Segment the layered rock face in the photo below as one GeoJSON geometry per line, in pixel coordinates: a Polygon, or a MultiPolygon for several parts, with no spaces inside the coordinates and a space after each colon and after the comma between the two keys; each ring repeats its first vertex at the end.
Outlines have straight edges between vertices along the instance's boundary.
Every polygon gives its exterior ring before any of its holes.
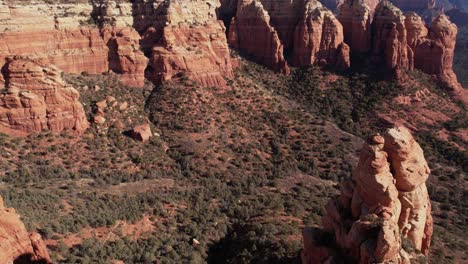
{"type": "Polygon", "coordinates": [[[38,132],[45,129],[55,132],[68,131],[77,134],[81,134],[88,128],[88,124],[83,107],[78,100],[79,96],[78,91],[66,84],[61,78],[61,73],[55,66],[48,66],[38,61],[33,61],[29,59],[14,58],[8,60],[2,70],[3,80],[6,90],[0,97],[0,129],[5,130],[18,130],[28,132],[38,132]]]}
{"type": "Polygon", "coordinates": [[[232,64],[223,22],[216,17],[216,10],[219,6],[219,2],[213,0],[208,2],[199,0],[189,2],[180,0],[161,3],[159,9],[165,9],[165,16],[158,17],[164,21],[153,21],[146,31],[145,36],[148,45],[153,47],[150,63],[152,72],[150,78],[157,82],[168,81],[174,78],[187,77],[205,86],[226,86],[226,79],[233,78],[232,64]]]}
{"type": "Polygon", "coordinates": [[[405,18],[400,10],[387,1],[382,1],[377,7],[375,11],[374,20],[372,24],[372,51],[375,57],[384,58],[386,66],[390,69],[396,71],[403,69],[406,70],[412,70],[413,66],[412,63],[413,55],[407,44],[407,34],[405,24],[405,18]]]}
{"type": "Polygon", "coordinates": [[[246,53],[259,63],[282,73],[289,74],[289,68],[283,54],[284,48],[279,38],[278,33],[270,24],[270,17],[268,13],[264,8],[261,2],[252,0],[242,0],[238,2],[237,14],[231,22],[229,35],[228,39],[231,46],[246,53]]]}
{"type": "Polygon", "coordinates": [[[11,208],[4,208],[3,200],[0,196],[0,264],[21,263],[52,263],[48,253],[44,242],[39,234],[35,233],[28,233],[18,214],[16,214],[15,210],[11,208]]]}
{"type": "Polygon", "coordinates": [[[352,180],[342,183],[340,196],[328,202],[326,209],[327,213],[323,219],[323,230],[315,229],[306,229],[304,233],[305,248],[302,254],[303,263],[325,263],[342,258],[358,263],[410,263],[412,259],[420,256],[410,254],[402,248],[403,239],[407,239],[414,248],[427,255],[429,249],[433,226],[431,214],[430,202],[425,183],[430,172],[422,150],[406,128],[398,127],[388,130],[384,136],[378,134],[374,135],[364,144],[357,167],[354,172],[352,180]],[[332,242],[326,240],[327,236],[331,236],[332,242]]]}
{"type": "Polygon", "coordinates": [[[338,18],[341,23],[342,23],[344,31],[344,39],[346,43],[350,45],[351,50],[355,52],[364,53],[369,51],[371,46],[371,23],[373,15],[373,9],[367,5],[364,1],[360,0],[350,0],[344,2],[340,7],[338,18]]]}
{"type": "Polygon", "coordinates": [[[96,26],[92,16],[95,11],[92,5],[87,3],[79,4],[46,4],[40,1],[26,4],[12,4],[2,1],[0,5],[0,30],[2,34],[0,38],[0,62],[8,56],[19,55],[41,60],[47,63],[56,65],[60,69],[70,73],[102,73],[112,69],[122,75],[122,81],[131,86],[142,86],[144,82],[143,76],[147,61],[142,52],[139,51],[139,35],[131,28],[120,20],[115,19],[114,24],[125,28],[107,26],[101,29],[96,26]],[[109,31],[118,32],[112,35],[112,39],[109,44],[109,31]],[[114,63],[119,61],[121,65],[114,63]]]}
{"type": "Polygon", "coordinates": [[[414,64],[415,68],[419,69],[428,74],[435,75],[446,85],[456,91],[462,89],[452,68],[457,34],[457,26],[453,23],[451,23],[447,16],[443,15],[438,16],[431,24],[429,30],[427,30],[418,16],[414,14],[410,14],[407,18],[407,26],[413,30],[410,45],[414,52],[414,64]]]}
{"type": "Polygon", "coordinates": [[[350,67],[349,50],[349,46],[344,43],[343,28],[331,11],[325,8],[317,1],[311,0],[306,3],[305,13],[303,16],[304,19],[296,26],[294,35],[293,64],[296,66],[306,66],[314,64],[334,66],[337,69],[346,69],[350,67]]]}
{"type": "Polygon", "coordinates": [[[340,13],[338,17],[343,26],[344,34],[344,41],[350,45],[351,52],[368,55],[369,50],[374,58],[382,60],[389,70],[393,71],[397,78],[402,75],[402,71],[418,69],[428,74],[436,76],[442,83],[453,91],[458,92],[462,90],[452,69],[455,43],[456,43],[457,27],[444,15],[438,16],[428,28],[418,15],[411,12],[405,15],[396,7],[388,1],[381,1],[374,11],[374,15],[372,20],[372,9],[362,0],[346,0],[344,4],[340,6],[340,13]]]}
{"type": "Polygon", "coordinates": [[[234,48],[240,50],[256,61],[282,73],[289,74],[289,68],[285,54],[291,54],[290,63],[295,66],[308,66],[313,64],[328,65],[342,69],[349,68],[349,48],[343,41],[343,28],[331,11],[324,7],[316,0],[273,1],[269,0],[256,1],[252,0],[243,0],[238,2],[237,12],[231,23],[229,33],[229,44],[234,48]]]}

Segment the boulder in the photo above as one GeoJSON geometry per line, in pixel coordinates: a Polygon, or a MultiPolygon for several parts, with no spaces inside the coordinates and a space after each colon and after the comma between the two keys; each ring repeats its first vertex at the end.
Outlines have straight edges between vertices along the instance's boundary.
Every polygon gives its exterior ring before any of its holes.
{"type": "Polygon", "coordinates": [[[150,139],[151,136],[152,138],[152,133],[151,128],[149,124],[143,124],[145,125],[140,125],[133,128],[130,132],[130,136],[135,139],[141,141],[146,141],[150,139]]]}

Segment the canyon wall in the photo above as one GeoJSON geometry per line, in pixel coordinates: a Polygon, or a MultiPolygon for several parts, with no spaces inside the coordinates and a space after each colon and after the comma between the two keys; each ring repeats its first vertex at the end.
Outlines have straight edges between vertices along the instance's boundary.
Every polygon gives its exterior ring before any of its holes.
{"type": "Polygon", "coordinates": [[[410,12],[405,15],[396,7],[388,1],[381,1],[374,10],[362,0],[347,0],[340,7],[340,13],[337,19],[343,24],[344,42],[350,44],[351,54],[359,54],[372,57],[376,61],[380,61],[398,78],[404,76],[404,72],[417,69],[434,76],[445,86],[455,93],[459,93],[462,89],[452,68],[457,31],[457,27],[444,15],[439,15],[428,28],[416,13],[410,12]]]}
{"type": "Polygon", "coordinates": [[[46,129],[55,132],[67,131],[76,134],[81,134],[87,129],[89,125],[86,118],[83,107],[79,101],[79,92],[64,82],[61,77],[61,72],[55,66],[38,61],[17,57],[12,58],[8,58],[2,70],[2,78],[1,82],[6,87],[6,91],[0,95],[0,131],[5,132],[17,130],[27,132],[39,132],[46,129]]]}
{"type": "Polygon", "coordinates": [[[21,263],[39,263],[48,264],[52,263],[45,244],[41,237],[38,233],[28,233],[18,214],[17,214],[13,208],[5,208],[2,197],[0,197],[0,264],[21,263]]]}
{"type": "Polygon", "coordinates": [[[150,79],[159,83],[181,77],[186,77],[205,86],[215,86],[222,87],[227,85],[227,79],[233,78],[232,63],[226,36],[226,29],[222,21],[217,18],[216,11],[220,5],[217,0],[205,1],[198,0],[189,2],[180,0],[161,3],[157,10],[165,9],[164,16],[158,16],[164,22],[154,20],[148,23],[148,27],[143,35],[143,41],[147,47],[151,47],[151,55],[150,62],[151,68],[150,79]]]}
{"type": "Polygon", "coordinates": [[[329,201],[326,207],[326,214],[322,219],[323,229],[312,228],[304,230],[304,249],[302,253],[303,264],[332,263],[341,259],[351,260],[360,263],[411,263],[422,256],[403,248],[403,240],[407,240],[412,247],[424,255],[428,255],[433,228],[430,202],[425,183],[430,172],[422,150],[406,128],[402,127],[389,129],[384,136],[377,134],[371,136],[362,148],[359,161],[351,180],[342,183],[340,196],[329,201]]]}
{"type": "Polygon", "coordinates": [[[287,74],[289,73],[289,64],[300,67],[316,64],[344,69],[349,68],[349,48],[343,41],[343,28],[332,12],[323,6],[319,1],[313,0],[274,1],[268,0],[257,1],[251,0],[238,1],[236,16],[232,19],[229,32],[229,44],[257,62],[265,65],[274,70],[287,74]],[[285,54],[291,54],[289,59],[285,54]]]}
{"type": "Polygon", "coordinates": [[[28,3],[14,3],[7,1],[0,1],[0,62],[4,62],[6,57],[19,55],[41,60],[45,63],[56,65],[60,69],[70,73],[102,73],[111,70],[121,74],[123,82],[130,86],[144,86],[144,71],[148,61],[139,49],[140,36],[133,30],[131,21],[115,19],[112,25],[108,24],[99,28],[93,18],[95,11],[93,5],[87,3],[65,4],[47,4],[42,1],[32,1],[28,3]]]}

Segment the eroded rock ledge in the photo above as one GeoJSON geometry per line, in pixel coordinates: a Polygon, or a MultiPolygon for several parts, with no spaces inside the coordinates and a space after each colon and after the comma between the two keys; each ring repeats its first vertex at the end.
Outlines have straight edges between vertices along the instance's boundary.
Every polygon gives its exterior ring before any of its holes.
{"type": "Polygon", "coordinates": [[[422,258],[428,254],[433,230],[433,224],[431,214],[431,206],[425,183],[429,175],[430,171],[421,148],[405,127],[398,127],[388,130],[384,136],[377,134],[371,136],[362,148],[360,158],[352,179],[341,184],[341,195],[335,199],[330,200],[326,207],[326,214],[322,220],[324,229],[312,228],[304,230],[304,249],[302,253],[303,264],[331,263],[335,260],[345,259],[350,263],[411,263],[411,259],[422,258]],[[411,253],[403,248],[404,239],[421,254],[411,253]]]}
{"type": "Polygon", "coordinates": [[[28,233],[18,214],[17,214],[13,208],[5,208],[2,197],[0,197],[0,264],[21,263],[34,263],[51,264],[52,262],[51,258],[50,258],[45,244],[41,237],[38,233],[28,233]]]}
{"type": "Polygon", "coordinates": [[[39,61],[26,58],[16,57],[6,59],[6,63],[2,70],[2,76],[0,83],[6,86],[6,91],[0,95],[0,131],[4,132],[8,132],[16,130],[27,132],[39,132],[45,129],[55,132],[68,131],[74,134],[82,134],[89,126],[82,104],[78,101],[79,95],[78,91],[64,82],[61,77],[61,71],[52,65],[45,64],[39,61]]]}

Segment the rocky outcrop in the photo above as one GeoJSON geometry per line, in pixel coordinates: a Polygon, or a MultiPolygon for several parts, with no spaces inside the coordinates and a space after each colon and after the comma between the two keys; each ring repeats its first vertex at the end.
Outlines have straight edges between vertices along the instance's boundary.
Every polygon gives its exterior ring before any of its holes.
{"type": "Polygon", "coordinates": [[[407,37],[408,43],[414,55],[414,68],[418,69],[428,74],[436,76],[441,83],[449,88],[456,93],[463,91],[461,85],[458,83],[457,78],[452,68],[457,32],[457,26],[451,22],[446,15],[439,15],[431,24],[429,28],[427,28],[421,18],[416,13],[410,13],[406,15],[405,24],[408,32],[407,37]]]}
{"type": "MultiPolygon", "coordinates": [[[[33,59],[41,59],[44,63],[53,64],[63,71],[70,73],[102,73],[111,70],[121,74],[123,82],[131,86],[142,86],[146,60],[143,54],[139,49],[139,35],[128,25],[130,21],[115,19],[111,27],[108,23],[103,27],[98,27],[93,19],[93,5],[88,3],[74,4],[46,4],[40,1],[25,4],[0,1],[0,29],[2,33],[0,37],[0,62],[4,61],[6,57],[16,55],[27,56],[33,59]]],[[[117,14],[113,14],[119,18],[117,14]]]]}
{"type": "Polygon", "coordinates": [[[430,202],[425,184],[430,172],[422,150],[406,128],[402,127],[389,129],[384,136],[377,134],[370,137],[361,150],[360,158],[352,179],[341,184],[341,195],[335,199],[330,200],[326,207],[327,212],[323,219],[323,229],[305,229],[304,234],[304,249],[302,253],[303,263],[330,263],[341,258],[359,263],[410,263],[411,259],[419,257],[403,248],[403,240],[407,239],[414,248],[426,255],[428,254],[432,232],[432,222],[430,202]]]}
{"type": "Polygon", "coordinates": [[[316,0],[301,1],[297,0],[290,1],[252,0],[238,1],[237,13],[231,22],[229,34],[229,43],[232,47],[241,51],[257,62],[265,65],[274,70],[288,74],[290,70],[284,54],[291,54],[290,65],[301,67],[315,64],[332,66],[341,69],[349,68],[349,48],[343,41],[343,29],[333,13],[316,0]]]}
{"type": "Polygon", "coordinates": [[[339,13],[338,18],[343,26],[344,36],[344,40],[350,47],[353,52],[364,53],[369,51],[371,47],[371,23],[373,16],[373,9],[367,5],[364,1],[360,0],[346,0],[339,8],[339,13]]]}
{"type": "Polygon", "coordinates": [[[303,16],[303,20],[297,24],[294,34],[293,65],[298,66],[306,66],[316,64],[333,66],[337,69],[346,69],[350,67],[349,50],[348,45],[344,43],[343,32],[343,28],[331,11],[325,8],[317,1],[313,0],[309,0],[306,4],[305,12],[303,16]]]}
{"type": "Polygon", "coordinates": [[[278,33],[273,27],[270,22],[270,17],[260,1],[252,0],[242,0],[238,2],[237,14],[231,22],[228,40],[231,47],[239,50],[245,53],[254,60],[274,70],[287,74],[289,74],[290,70],[284,57],[284,47],[280,40],[278,33]]]}
{"type": "Polygon", "coordinates": [[[105,43],[109,49],[108,57],[109,65],[109,69],[121,75],[120,79],[126,85],[134,87],[144,87],[145,79],[144,73],[149,61],[139,49],[140,35],[132,28],[105,28],[101,31],[105,43]]]}
{"type": "Polygon", "coordinates": [[[374,19],[372,25],[372,51],[375,58],[383,58],[386,67],[398,74],[400,70],[413,70],[413,55],[411,50],[407,44],[407,34],[405,24],[405,18],[402,12],[388,1],[380,2],[375,11],[374,19]]]}
{"type": "Polygon", "coordinates": [[[226,86],[226,79],[233,78],[232,66],[230,56],[229,49],[226,42],[225,29],[221,21],[214,21],[210,24],[195,26],[185,24],[164,27],[162,46],[155,46],[153,49],[151,63],[154,72],[153,76],[157,82],[168,81],[174,78],[185,77],[198,82],[204,86],[210,86],[221,87],[226,86]]]}
{"type": "Polygon", "coordinates": [[[30,132],[38,132],[45,129],[55,132],[68,131],[77,134],[83,133],[88,127],[88,123],[86,119],[83,107],[78,100],[80,94],[72,87],[67,85],[61,78],[61,73],[56,67],[44,64],[38,61],[16,57],[8,60],[2,70],[3,77],[6,90],[0,97],[0,128],[30,132]]]}
{"type": "Polygon", "coordinates": [[[199,0],[190,2],[182,1],[171,1],[160,7],[166,10],[165,22],[163,28],[157,28],[154,24],[147,29],[145,38],[155,41],[152,45],[151,57],[150,61],[151,69],[151,74],[150,78],[154,81],[159,83],[176,78],[184,77],[195,81],[204,86],[215,86],[222,87],[227,85],[226,79],[233,78],[232,63],[226,37],[226,30],[222,21],[217,19],[216,15],[216,11],[220,3],[213,0],[208,2],[199,0]],[[159,34],[159,37],[155,38],[155,34],[159,34]]]}
{"type": "Polygon", "coordinates": [[[5,208],[2,197],[0,197],[0,264],[19,263],[52,263],[44,242],[39,234],[35,233],[28,233],[18,214],[11,208],[5,208]]]}
{"type": "Polygon", "coordinates": [[[140,141],[146,141],[150,139],[153,136],[150,125],[148,124],[145,124],[134,127],[130,132],[130,136],[134,139],[140,141]]]}

